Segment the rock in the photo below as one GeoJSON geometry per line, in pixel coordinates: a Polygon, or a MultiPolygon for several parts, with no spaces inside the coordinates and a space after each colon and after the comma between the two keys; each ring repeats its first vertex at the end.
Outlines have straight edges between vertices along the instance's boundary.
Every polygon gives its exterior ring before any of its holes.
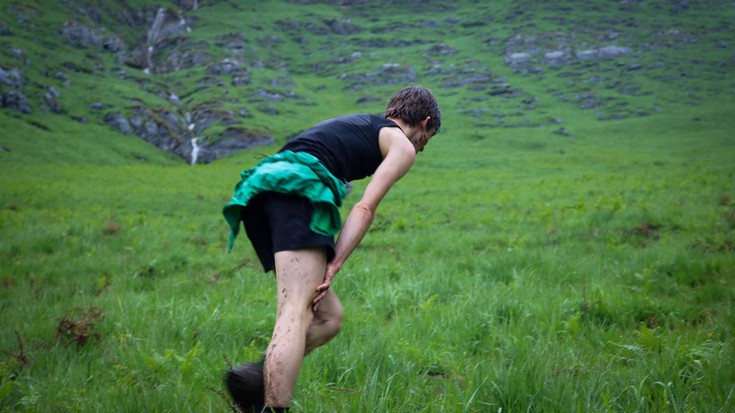
{"type": "Polygon", "coordinates": [[[412,66],[404,67],[396,63],[386,63],[377,71],[364,74],[343,74],[338,77],[350,84],[353,90],[361,89],[369,85],[373,86],[377,85],[408,84],[416,82],[417,78],[416,72],[412,66]]]}
{"type": "Polygon", "coordinates": [[[427,54],[435,56],[448,56],[453,55],[457,53],[457,49],[445,44],[436,44],[428,49],[427,54]]]}
{"type": "Polygon", "coordinates": [[[231,33],[225,35],[219,36],[217,39],[216,46],[224,48],[229,50],[233,54],[238,54],[242,52],[245,48],[247,44],[247,40],[243,33],[231,33]]]}
{"type": "Polygon", "coordinates": [[[554,52],[549,52],[545,54],[543,60],[546,64],[555,66],[562,65],[569,63],[569,58],[564,52],[560,51],[552,51],[554,52]]]}
{"type": "Polygon", "coordinates": [[[631,49],[624,47],[612,46],[608,46],[598,49],[593,49],[577,51],[576,54],[576,58],[583,61],[587,60],[600,59],[606,60],[613,59],[626,56],[631,54],[631,49]]]}
{"type": "Polygon", "coordinates": [[[281,94],[265,90],[266,89],[259,88],[253,95],[253,97],[260,98],[262,98],[273,101],[282,101],[284,98],[281,94]]]}
{"type": "Polygon", "coordinates": [[[104,120],[106,123],[119,131],[125,135],[133,135],[133,130],[129,122],[125,117],[118,113],[109,113],[105,115],[104,120]]]}
{"type": "Polygon", "coordinates": [[[50,110],[55,113],[58,114],[64,113],[60,103],[57,99],[58,95],[54,88],[49,88],[50,90],[43,97],[43,101],[48,110],[50,110]]]}
{"type": "Polygon", "coordinates": [[[49,86],[49,90],[48,94],[53,98],[56,99],[60,97],[60,95],[58,91],[52,86],[50,88],[49,86]]]}
{"type": "Polygon", "coordinates": [[[119,38],[115,36],[108,36],[103,43],[103,49],[110,52],[115,53],[125,50],[125,43],[119,38]]]}
{"type": "MultiPolygon", "coordinates": [[[[124,64],[134,68],[158,74],[163,73],[168,73],[184,69],[201,66],[211,61],[211,57],[207,51],[208,43],[204,41],[193,43],[183,36],[190,31],[189,22],[179,14],[168,9],[158,8],[154,15],[152,9],[148,10],[145,24],[149,26],[145,40],[132,49],[129,55],[125,56],[124,64]]],[[[115,48],[120,45],[109,44],[110,48],[115,48]]]]}
{"type": "Polygon", "coordinates": [[[172,39],[159,45],[155,50],[153,57],[154,61],[154,73],[168,73],[190,68],[203,66],[213,60],[207,49],[207,42],[203,41],[193,44],[189,42],[187,38],[179,37],[181,38],[172,39]]]}
{"type": "Polygon", "coordinates": [[[598,57],[598,50],[596,49],[593,49],[589,50],[585,50],[577,51],[575,55],[578,60],[585,61],[594,59],[598,57]]]}
{"type": "Polygon", "coordinates": [[[226,58],[208,67],[206,73],[217,76],[222,75],[229,75],[234,73],[238,68],[239,64],[235,59],[226,58]]]}
{"type": "Polygon", "coordinates": [[[353,25],[349,19],[345,20],[337,19],[328,19],[323,22],[334,34],[343,35],[349,35],[358,33],[363,30],[357,26],[353,25]]]}
{"type": "Polygon", "coordinates": [[[599,49],[598,54],[599,58],[604,59],[613,59],[630,55],[632,50],[630,48],[614,46],[607,46],[599,49]]]}
{"type": "Polygon", "coordinates": [[[267,104],[269,105],[260,105],[256,108],[263,113],[271,116],[275,116],[279,115],[279,114],[278,110],[271,104],[267,104]]]}
{"type": "Polygon", "coordinates": [[[13,35],[13,31],[8,27],[7,26],[5,22],[1,21],[0,22],[0,36],[11,36],[13,35]]]}
{"type": "Polygon", "coordinates": [[[549,118],[548,121],[549,123],[559,125],[563,124],[563,121],[561,119],[557,118],[549,118]]]}
{"type": "Polygon", "coordinates": [[[152,110],[142,107],[136,107],[131,115],[129,120],[119,113],[108,113],[105,117],[106,123],[126,135],[136,135],[162,150],[173,153],[187,160],[191,160],[193,146],[191,140],[197,137],[199,149],[197,157],[197,163],[207,163],[230,154],[236,151],[259,145],[272,144],[273,140],[267,133],[249,130],[237,125],[233,111],[223,111],[203,106],[193,110],[185,119],[173,112],[163,109],[152,110]],[[213,142],[197,136],[215,122],[225,125],[231,125],[213,142]]]}
{"type": "Polygon", "coordinates": [[[4,70],[0,66],[0,85],[8,86],[12,88],[18,88],[27,82],[25,80],[17,69],[4,70]]]}
{"type": "Polygon", "coordinates": [[[17,110],[26,113],[31,113],[30,106],[27,96],[24,94],[23,87],[27,82],[25,78],[21,75],[21,71],[16,68],[11,68],[7,70],[3,70],[2,65],[2,60],[0,60],[0,109],[5,108],[17,110]]]}
{"type": "Polygon", "coordinates": [[[69,22],[65,22],[60,31],[60,35],[63,42],[74,47],[80,48],[97,47],[110,52],[116,53],[125,49],[125,44],[120,38],[114,35],[110,35],[106,34],[106,30],[101,28],[91,28],[85,25],[69,22]]]}
{"type": "Polygon", "coordinates": [[[199,6],[200,1],[198,0],[177,0],[176,3],[180,7],[184,10],[197,10],[199,6]]]}
{"type": "MultiPolygon", "coordinates": [[[[146,57],[146,52],[139,48],[135,48],[129,53],[124,61],[124,64],[132,68],[137,69],[143,69],[147,66],[146,57]]],[[[120,75],[120,79],[124,80],[125,76],[123,71],[118,71],[118,75],[120,75]],[[123,74],[120,73],[123,72],[123,74]]]]}
{"type": "Polygon", "coordinates": [[[493,85],[489,93],[491,96],[508,95],[514,95],[515,91],[510,84],[504,83],[500,84],[493,85]]]}
{"type": "Polygon", "coordinates": [[[78,47],[102,46],[102,37],[99,32],[99,30],[93,30],[84,25],[78,24],[71,22],[65,22],[60,32],[61,38],[66,44],[78,47]]]}
{"type": "Polygon", "coordinates": [[[64,73],[60,72],[56,72],[55,74],[54,72],[53,78],[57,79],[62,81],[63,86],[67,87],[71,85],[71,81],[70,80],[64,73]]]}
{"type": "Polygon", "coordinates": [[[553,131],[552,133],[567,137],[571,137],[571,133],[566,129],[567,128],[561,127],[558,129],[553,131]]]}
{"type": "Polygon", "coordinates": [[[262,132],[248,130],[243,128],[231,127],[225,130],[221,135],[222,139],[213,143],[205,142],[199,144],[199,152],[197,158],[197,163],[208,163],[212,161],[232,154],[238,151],[256,146],[267,145],[272,145],[274,142],[273,138],[266,133],[262,132]]]}
{"type": "Polygon", "coordinates": [[[9,90],[0,94],[0,108],[7,108],[17,110],[23,113],[30,114],[31,111],[28,99],[23,93],[17,90],[9,90]]]}
{"type": "Polygon", "coordinates": [[[505,59],[504,63],[510,67],[515,69],[520,68],[526,65],[530,62],[530,53],[512,53],[505,59]]]}
{"type": "Polygon", "coordinates": [[[383,100],[375,96],[362,96],[356,100],[356,103],[359,104],[371,103],[380,102],[383,100]]]}
{"type": "Polygon", "coordinates": [[[180,107],[182,104],[179,97],[175,94],[174,95],[173,93],[168,96],[169,101],[170,101],[175,105],[180,107]]]}
{"type": "Polygon", "coordinates": [[[241,86],[247,85],[251,83],[250,79],[250,75],[247,69],[242,68],[237,70],[233,75],[231,84],[236,87],[241,86]]]}
{"type": "Polygon", "coordinates": [[[19,48],[10,46],[7,50],[13,55],[18,58],[22,58],[23,56],[23,50],[19,48]]]}

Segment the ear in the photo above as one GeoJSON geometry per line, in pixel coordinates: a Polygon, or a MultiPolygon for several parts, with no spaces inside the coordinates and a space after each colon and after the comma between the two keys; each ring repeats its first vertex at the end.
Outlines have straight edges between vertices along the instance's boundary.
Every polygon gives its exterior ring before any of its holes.
{"type": "Polygon", "coordinates": [[[421,121],[420,124],[425,130],[426,128],[428,123],[431,118],[430,116],[426,116],[426,118],[421,121]]]}

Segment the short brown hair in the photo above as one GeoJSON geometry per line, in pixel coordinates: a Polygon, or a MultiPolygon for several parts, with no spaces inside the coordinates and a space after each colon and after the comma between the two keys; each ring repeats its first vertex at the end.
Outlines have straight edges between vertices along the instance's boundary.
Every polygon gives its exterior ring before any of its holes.
{"type": "Polygon", "coordinates": [[[430,130],[434,129],[435,133],[439,131],[441,124],[441,112],[438,103],[430,90],[422,86],[411,85],[401,89],[392,97],[387,105],[385,115],[386,118],[392,117],[400,119],[405,122],[410,126],[416,126],[429,115],[430,118],[426,128],[430,130]]]}

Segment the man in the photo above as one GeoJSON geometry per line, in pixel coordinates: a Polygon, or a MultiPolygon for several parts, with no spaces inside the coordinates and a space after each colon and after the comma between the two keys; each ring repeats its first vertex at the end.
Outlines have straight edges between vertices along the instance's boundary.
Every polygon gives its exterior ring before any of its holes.
{"type": "Polygon", "coordinates": [[[276,322],[263,364],[246,364],[228,371],[225,379],[229,391],[238,406],[245,412],[272,412],[287,411],[304,356],[330,340],[339,332],[343,314],[341,305],[331,286],[333,279],[365,234],[373,221],[378,205],[393,184],[409,171],[415,158],[441,126],[441,111],[431,91],[419,86],[409,86],[400,90],[389,100],[384,117],[364,114],[348,115],[317,124],[287,143],[277,154],[265,159],[257,167],[244,171],[232,201],[224,209],[224,215],[231,227],[231,244],[237,234],[241,220],[266,272],[275,269],[278,293],[276,322]],[[355,204],[341,228],[338,209],[346,192],[346,182],[372,176],[361,199],[355,204]],[[332,236],[340,232],[335,246],[332,236]]]}

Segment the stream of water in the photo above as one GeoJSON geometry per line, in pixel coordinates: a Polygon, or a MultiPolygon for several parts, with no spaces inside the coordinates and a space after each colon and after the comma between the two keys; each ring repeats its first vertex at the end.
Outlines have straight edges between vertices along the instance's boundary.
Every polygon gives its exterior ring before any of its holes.
{"type": "Polygon", "coordinates": [[[153,23],[147,37],[146,46],[146,67],[143,71],[147,74],[151,73],[153,66],[152,53],[153,55],[155,41],[158,36],[162,27],[165,16],[165,8],[159,8],[157,12],[153,23]]]}

